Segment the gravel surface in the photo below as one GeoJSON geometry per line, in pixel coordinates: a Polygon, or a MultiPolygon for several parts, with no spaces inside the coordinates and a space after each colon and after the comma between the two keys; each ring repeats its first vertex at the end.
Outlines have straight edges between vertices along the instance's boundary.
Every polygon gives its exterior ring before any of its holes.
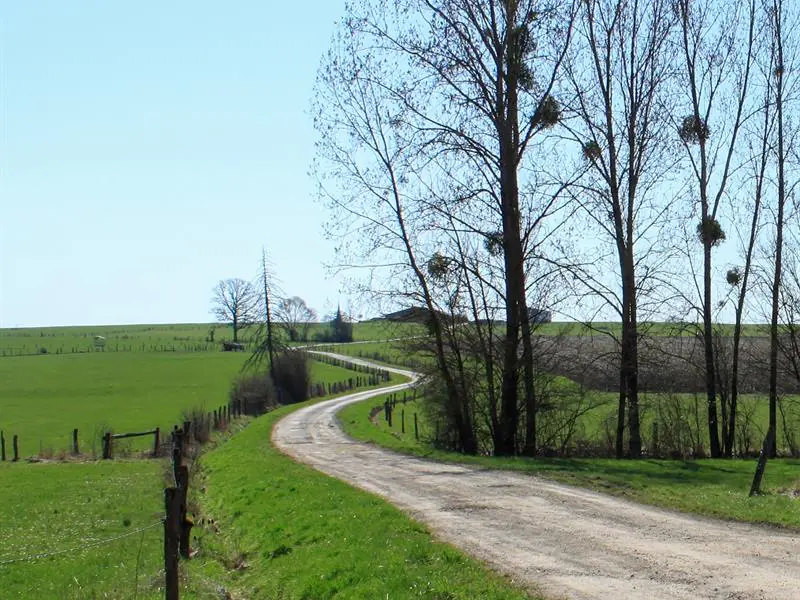
{"type": "MultiPolygon", "coordinates": [[[[286,454],[325,473],[383,497],[429,527],[438,538],[460,548],[524,584],[553,598],[643,600],[670,599],[800,599],[800,533],[689,516],[543,480],[529,475],[434,462],[401,455],[348,438],[340,429],[335,413],[345,405],[406,388],[405,384],[382,389],[356,393],[295,411],[277,423],[273,431],[273,443],[286,454]]],[[[409,371],[389,369],[413,377],[409,371]]]]}

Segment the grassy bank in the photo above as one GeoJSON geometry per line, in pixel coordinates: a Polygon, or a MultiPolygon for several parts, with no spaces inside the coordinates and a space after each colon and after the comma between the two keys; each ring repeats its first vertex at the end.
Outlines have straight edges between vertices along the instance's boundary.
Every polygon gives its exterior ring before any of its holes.
{"type": "Polygon", "coordinates": [[[234,438],[202,459],[204,493],[198,498],[205,516],[214,520],[199,540],[200,555],[190,565],[189,577],[217,581],[228,590],[234,590],[233,597],[304,599],[348,598],[510,599],[530,597],[524,592],[455,549],[435,541],[425,528],[378,498],[296,463],[275,450],[270,443],[271,428],[281,416],[299,407],[287,407],[261,417],[234,438]]]}
{"type": "Polygon", "coordinates": [[[652,505],[719,518],[800,528],[800,460],[775,460],[769,462],[762,487],[764,494],[753,498],[747,497],[755,466],[755,460],[650,460],[501,458],[480,456],[471,457],[435,449],[427,442],[432,427],[424,420],[424,411],[411,402],[406,405],[406,434],[401,433],[400,412],[403,407],[398,403],[391,428],[380,413],[372,423],[369,418],[370,408],[383,404],[383,397],[378,397],[345,408],[338,414],[344,430],[354,438],[375,443],[397,451],[441,461],[465,463],[487,468],[515,470],[569,484],[592,489],[652,505]],[[420,441],[415,439],[413,426],[408,427],[416,411],[421,428],[420,441]]]}

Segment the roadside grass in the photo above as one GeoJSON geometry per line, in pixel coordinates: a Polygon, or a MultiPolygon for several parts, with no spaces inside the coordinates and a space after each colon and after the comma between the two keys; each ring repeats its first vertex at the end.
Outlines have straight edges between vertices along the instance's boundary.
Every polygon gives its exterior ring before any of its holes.
{"type": "MultiPolygon", "coordinates": [[[[247,357],[242,353],[110,353],[74,355],[17,357],[0,359],[0,427],[5,433],[9,452],[11,435],[19,435],[21,456],[37,454],[56,455],[70,449],[73,429],[78,427],[81,451],[90,455],[100,451],[99,439],[102,428],[107,426],[117,432],[170,428],[180,420],[181,411],[201,406],[210,411],[226,403],[232,380],[239,372],[247,357]]],[[[312,382],[342,381],[354,376],[354,371],[312,361],[312,382]]],[[[149,438],[141,438],[128,446],[134,450],[149,447],[149,438]]]]}
{"type": "Polygon", "coordinates": [[[163,461],[140,460],[60,464],[0,464],[0,570],[0,594],[3,598],[34,599],[54,599],[125,598],[154,599],[163,597],[160,569],[163,565],[163,476],[163,461]],[[52,557],[7,564],[2,562],[40,554],[82,547],[110,538],[126,534],[150,525],[154,527],[110,543],[69,552],[52,557]]]}
{"type": "Polygon", "coordinates": [[[305,405],[280,408],[256,420],[245,430],[202,458],[203,493],[197,499],[206,518],[213,519],[218,533],[206,528],[197,543],[200,553],[190,564],[188,577],[216,581],[240,598],[330,599],[425,598],[432,599],[485,599],[510,600],[529,597],[523,590],[452,547],[435,541],[425,528],[379,498],[301,465],[278,452],[270,443],[271,428],[280,417],[305,405]]]}
{"type": "Polygon", "coordinates": [[[800,459],[781,459],[769,461],[762,485],[763,494],[750,499],[748,494],[756,464],[756,460],[672,460],[558,459],[503,458],[483,456],[467,456],[434,448],[429,441],[432,430],[419,399],[406,404],[406,432],[402,435],[399,415],[403,405],[398,403],[391,429],[380,413],[373,424],[369,419],[369,412],[374,407],[382,405],[386,397],[382,396],[344,407],[338,415],[345,432],[355,439],[375,443],[395,451],[440,461],[475,465],[484,468],[515,470],[563,483],[591,489],[651,505],[718,518],[774,525],[796,529],[800,528],[800,459]],[[420,441],[415,440],[413,426],[409,429],[409,415],[417,411],[420,428],[420,441]]]}

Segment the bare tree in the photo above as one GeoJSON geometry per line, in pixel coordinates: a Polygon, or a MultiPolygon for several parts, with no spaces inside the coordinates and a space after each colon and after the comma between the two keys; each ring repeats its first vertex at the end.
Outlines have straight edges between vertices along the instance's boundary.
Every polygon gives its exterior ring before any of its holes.
{"type": "Polygon", "coordinates": [[[777,196],[774,208],[775,220],[775,234],[773,272],[771,287],[770,341],[769,362],[769,428],[773,442],[769,453],[774,457],[777,451],[778,368],[780,301],[782,286],[785,215],[788,201],[796,184],[787,180],[794,156],[792,140],[795,136],[789,114],[797,89],[797,42],[798,12],[794,3],[786,3],[782,0],[768,0],[767,11],[771,43],[771,54],[774,58],[775,96],[775,113],[777,132],[776,148],[777,196]]]}
{"type": "Polygon", "coordinates": [[[241,329],[255,322],[258,303],[258,295],[252,283],[238,278],[219,281],[212,291],[212,312],[220,322],[230,323],[233,330],[233,341],[238,343],[238,335],[241,329]]]}
{"type": "Polygon", "coordinates": [[[294,342],[307,340],[310,323],[316,320],[317,316],[314,310],[308,307],[305,301],[301,297],[293,296],[279,300],[277,308],[276,316],[284,329],[287,333],[289,340],[294,342]]]}
{"type": "MultiPolygon", "coordinates": [[[[735,155],[742,126],[747,118],[750,78],[756,28],[756,0],[751,0],[749,6],[741,3],[720,3],[714,0],[678,0],[675,7],[679,15],[680,50],[678,88],[684,92],[686,111],[678,119],[678,135],[686,152],[694,184],[690,189],[699,196],[692,199],[693,208],[699,206],[699,221],[695,230],[703,248],[701,305],[702,327],[710,452],[712,457],[719,457],[723,454],[719,435],[714,348],[714,308],[712,296],[712,250],[725,240],[725,233],[719,221],[720,207],[735,168],[735,155]]],[[[727,431],[723,430],[727,441],[727,431]]]]}
{"type": "Polygon", "coordinates": [[[583,4],[576,40],[567,63],[566,73],[572,90],[567,124],[572,139],[578,144],[589,167],[586,177],[572,188],[573,199],[584,209],[589,225],[599,233],[600,244],[592,249],[594,256],[571,267],[578,285],[613,310],[623,323],[620,344],[620,379],[616,445],[617,457],[622,456],[626,409],[629,441],[627,454],[638,458],[642,447],[639,419],[639,314],[642,299],[640,292],[653,288],[661,259],[643,249],[659,244],[659,229],[665,225],[670,203],[658,187],[675,166],[674,150],[667,137],[669,129],[667,82],[672,70],[672,50],[670,43],[675,24],[675,14],[671,0],[594,0],[583,4]],[[605,274],[610,270],[618,279],[611,282],[605,274]]]}
{"type": "Polygon", "coordinates": [[[331,202],[344,233],[359,233],[362,255],[348,264],[365,263],[373,271],[382,266],[390,276],[393,296],[423,304],[428,311],[436,358],[451,415],[458,428],[463,449],[476,452],[470,405],[464,403],[459,380],[446,351],[447,302],[431,284],[429,267],[462,260],[460,255],[438,251],[453,241],[441,226],[451,218],[472,249],[492,240],[502,261],[499,286],[492,286],[492,300],[504,312],[502,354],[497,373],[501,383],[495,453],[516,453],[521,404],[535,413],[532,380],[531,356],[526,294],[526,234],[529,219],[520,190],[525,158],[544,132],[558,123],[561,110],[552,94],[557,72],[571,35],[573,4],[545,6],[532,0],[413,0],[396,7],[383,2],[366,0],[349,11],[340,36],[324,62],[318,87],[319,105],[316,124],[322,138],[318,155],[324,196],[331,202]],[[521,379],[525,390],[525,402],[518,402],[521,379]]]}

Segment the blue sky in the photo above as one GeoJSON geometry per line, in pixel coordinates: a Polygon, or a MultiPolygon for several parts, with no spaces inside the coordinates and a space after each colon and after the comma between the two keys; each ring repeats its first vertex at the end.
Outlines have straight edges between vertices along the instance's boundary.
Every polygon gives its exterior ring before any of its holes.
{"type": "Polygon", "coordinates": [[[208,302],[216,280],[231,277],[253,278],[258,271],[261,245],[266,245],[284,292],[305,298],[316,310],[330,310],[340,298],[338,281],[327,279],[322,263],[331,256],[333,244],[322,238],[325,209],[314,200],[314,186],[307,174],[313,153],[314,132],[308,110],[318,63],[329,44],[335,21],[343,14],[344,0],[320,0],[303,3],[240,1],[229,3],[193,1],[133,2],[40,0],[0,3],[0,301],[0,327],[58,325],[211,321],[208,302]]]}

